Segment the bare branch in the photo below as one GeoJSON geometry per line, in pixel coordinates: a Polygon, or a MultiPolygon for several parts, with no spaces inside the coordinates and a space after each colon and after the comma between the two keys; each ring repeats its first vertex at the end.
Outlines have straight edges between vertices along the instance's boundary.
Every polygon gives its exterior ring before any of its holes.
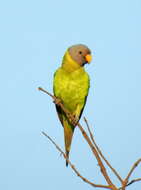
{"type": "Polygon", "coordinates": [[[141,178],[136,178],[138,179],[134,179],[130,181],[127,185],[128,186],[136,182],[141,181],[141,178]]]}
{"type": "MultiPolygon", "coordinates": [[[[94,187],[107,188],[105,189],[116,190],[125,190],[126,187],[138,181],[141,181],[141,178],[134,179],[129,182],[128,182],[130,177],[135,169],[141,161],[141,157],[138,161],[137,160],[134,164],[125,179],[122,179],[118,173],[117,172],[106,159],[99,148],[94,139],[94,137],[90,129],[88,122],[86,118],[84,118],[85,122],[87,126],[90,137],[90,139],[86,132],[83,128],[80,123],[77,123],[77,125],[81,132],[84,138],[87,142],[93,153],[96,159],[101,170],[101,172],[105,179],[108,185],[101,185],[93,183],[87,179],[82,176],[71,162],[67,159],[66,155],[56,143],[44,132],[41,133],[48,138],[54,145],[57,149],[63,156],[68,162],[74,172],[85,182],[89,184],[94,187]],[[103,159],[107,165],[113,172],[122,184],[122,187],[118,188],[113,184],[102,161],[101,159],[103,159]]],[[[71,123],[74,121],[74,117],[64,106],[60,99],[54,96],[42,88],[40,87],[37,89],[47,94],[53,99],[55,104],[61,107],[61,108],[64,112],[71,123]]]]}
{"type": "Polygon", "coordinates": [[[131,175],[140,162],[141,162],[141,158],[137,160],[133,165],[126,178],[127,182],[128,181],[131,175]]]}
{"type": "Polygon", "coordinates": [[[38,90],[43,92],[47,94],[53,99],[54,99],[55,101],[56,97],[52,95],[52,94],[40,87],[38,87],[38,90]]]}
{"type": "Polygon", "coordinates": [[[94,139],[94,137],[90,129],[90,127],[86,118],[84,116],[84,120],[88,129],[91,139],[99,154],[105,162],[117,177],[122,184],[123,182],[123,181],[119,174],[117,172],[111,165],[106,158],[105,158],[100,149],[96,143],[94,139]]]}
{"type": "Polygon", "coordinates": [[[48,133],[42,132],[42,134],[46,137],[53,143],[56,148],[67,161],[72,169],[76,174],[78,177],[79,177],[85,182],[89,184],[94,187],[104,188],[109,189],[111,189],[110,186],[97,184],[91,182],[80,174],[80,173],[71,162],[69,159],[68,160],[66,155],[62,150],[55,142],[51,137],[46,134],[48,133]]]}
{"type": "Polygon", "coordinates": [[[126,186],[128,186],[137,181],[140,181],[140,178],[131,180],[132,181],[128,183],[129,179],[131,176],[133,172],[138,165],[141,161],[141,158],[139,159],[134,163],[129,172],[126,178],[125,179],[124,181],[123,179],[122,188],[120,188],[124,190],[126,186]]]}
{"type": "MultiPolygon", "coordinates": [[[[129,182],[126,186],[126,187],[136,182],[141,181],[141,178],[136,178],[138,179],[134,179],[129,182]]],[[[118,189],[118,190],[122,190],[123,188],[123,186],[118,189]]]]}
{"type": "MultiPolygon", "coordinates": [[[[109,176],[108,175],[108,174],[104,165],[102,162],[100,157],[96,149],[93,145],[93,144],[87,134],[83,128],[78,121],[77,125],[81,132],[83,136],[89,145],[92,151],[98,162],[98,164],[101,170],[101,172],[107,182],[111,188],[113,190],[117,190],[116,186],[113,184],[109,176]]],[[[71,123],[74,119],[74,116],[65,108],[62,102],[58,100],[59,99],[55,97],[45,90],[43,88],[39,87],[38,89],[41,91],[42,91],[47,94],[54,99],[54,103],[61,107],[61,109],[65,112],[67,116],[71,123]]]]}
{"type": "Polygon", "coordinates": [[[101,172],[103,175],[108,184],[110,185],[112,190],[117,190],[117,188],[115,186],[112,182],[110,178],[107,173],[106,169],[100,158],[98,153],[96,149],[93,145],[85,131],[79,123],[77,124],[83,136],[89,145],[98,162],[98,164],[101,170],[101,172]]]}

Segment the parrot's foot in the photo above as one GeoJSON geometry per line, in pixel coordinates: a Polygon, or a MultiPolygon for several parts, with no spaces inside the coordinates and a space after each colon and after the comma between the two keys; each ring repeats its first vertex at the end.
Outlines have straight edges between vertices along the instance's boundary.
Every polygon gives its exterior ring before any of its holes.
{"type": "Polygon", "coordinates": [[[70,119],[70,122],[75,126],[76,126],[79,120],[79,118],[75,115],[72,116],[74,117],[70,119]]]}
{"type": "Polygon", "coordinates": [[[57,105],[59,105],[61,103],[61,99],[60,99],[56,97],[53,102],[57,105]]]}

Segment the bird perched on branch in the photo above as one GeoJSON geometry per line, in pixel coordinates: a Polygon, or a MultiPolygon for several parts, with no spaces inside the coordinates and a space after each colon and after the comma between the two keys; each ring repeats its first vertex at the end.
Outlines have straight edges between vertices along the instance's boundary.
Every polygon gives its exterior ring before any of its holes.
{"type": "MultiPolygon", "coordinates": [[[[81,116],[85,105],[89,89],[90,83],[89,75],[87,73],[84,68],[84,65],[91,62],[91,58],[92,58],[90,49],[87,46],[80,44],[77,45],[74,45],[68,48],[64,55],[61,67],[58,68],[54,75],[53,90],[56,97],[61,100],[66,109],[74,116],[74,121],[70,122],[66,115],[61,108],[57,105],[56,106],[57,113],[61,123],[64,128],[64,135],[65,145],[66,155],[68,159],[71,146],[72,139],[75,127],[81,116]]],[[[67,167],[68,163],[66,160],[66,165],[67,167]]]]}

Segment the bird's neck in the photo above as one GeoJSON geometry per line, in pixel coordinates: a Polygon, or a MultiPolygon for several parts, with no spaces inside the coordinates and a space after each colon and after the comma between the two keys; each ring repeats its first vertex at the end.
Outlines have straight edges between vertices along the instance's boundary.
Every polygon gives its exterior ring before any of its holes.
{"type": "Polygon", "coordinates": [[[62,63],[62,67],[65,71],[69,72],[73,72],[74,71],[82,68],[77,62],[73,60],[69,54],[69,52],[67,51],[64,56],[63,59],[62,63]]]}

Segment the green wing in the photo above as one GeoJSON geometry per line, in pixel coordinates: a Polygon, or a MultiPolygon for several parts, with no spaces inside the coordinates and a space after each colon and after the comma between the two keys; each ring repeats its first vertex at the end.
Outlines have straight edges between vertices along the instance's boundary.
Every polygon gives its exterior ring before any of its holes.
{"type": "MultiPolygon", "coordinates": [[[[63,127],[63,112],[61,108],[59,107],[61,106],[55,105],[56,106],[56,110],[60,121],[63,127]]],[[[57,96],[57,92],[55,91],[57,91],[55,87],[57,85],[55,84],[56,82],[55,78],[56,80],[56,73],[57,75],[59,68],[54,74],[53,88],[54,95],[59,98],[61,98],[57,96]]]]}
{"type": "Polygon", "coordinates": [[[88,96],[86,96],[84,102],[83,108],[82,108],[79,116],[79,120],[77,121],[79,121],[81,117],[84,110],[84,109],[87,99],[88,96]]]}
{"type": "Polygon", "coordinates": [[[59,107],[61,106],[56,105],[56,110],[60,121],[63,127],[63,112],[61,108],[59,107]]]}

